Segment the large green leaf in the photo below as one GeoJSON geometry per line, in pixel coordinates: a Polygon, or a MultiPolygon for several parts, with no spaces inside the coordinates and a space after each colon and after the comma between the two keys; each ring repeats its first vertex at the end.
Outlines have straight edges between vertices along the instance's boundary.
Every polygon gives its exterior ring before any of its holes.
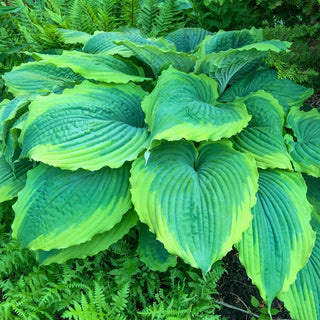
{"type": "Polygon", "coordinates": [[[177,258],[166,250],[164,246],[161,242],[157,240],[155,235],[149,230],[148,226],[144,224],[139,222],[137,226],[139,233],[139,244],[137,250],[140,260],[144,262],[151,270],[156,271],[164,272],[170,267],[174,267],[177,262],[177,258]]]}
{"type": "Polygon", "coordinates": [[[120,32],[98,32],[87,41],[84,46],[83,49],[84,52],[96,54],[98,53],[111,54],[111,55],[118,54],[122,56],[127,57],[134,55],[133,51],[125,46],[115,44],[116,41],[124,40],[128,40],[132,42],[140,45],[144,45],[148,44],[162,48],[167,49],[174,49],[176,48],[164,39],[148,39],[143,36],[138,30],[134,29],[129,29],[128,31],[120,32]]]}
{"type": "Polygon", "coordinates": [[[15,121],[16,121],[18,117],[27,111],[27,106],[29,103],[29,99],[25,96],[20,96],[12,100],[2,108],[2,111],[0,115],[0,140],[4,140],[6,139],[10,129],[15,121]]]}
{"type": "Polygon", "coordinates": [[[148,225],[150,229],[164,245],[169,252],[178,256],[194,267],[201,268],[203,275],[210,270],[212,263],[222,258],[240,239],[243,231],[247,229],[252,218],[250,210],[256,202],[255,194],[258,188],[257,182],[258,175],[254,160],[250,155],[246,155],[234,150],[228,141],[202,143],[197,150],[191,142],[182,141],[176,142],[163,142],[151,151],[146,165],[144,157],[140,157],[134,162],[131,173],[132,199],[136,210],[142,222],[148,225]]]}
{"type": "Polygon", "coordinates": [[[316,108],[306,112],[296,108],[292,108],[288,114],[286,126],[292,130],[295,138],[288,134],[284,137],[288,145],[290,156],[292,157],[294,168],[298,171],[303,172],[316,177],[320,177],[320,112],[316,108]]]}
{"type": "Polygon", "coordinates": [[[315,178],[315,177],[304,174],[303,175],[304,179],[306,182],[308,188],[307,193],[307,197],[309,202],[313,205],[315,212],[319,213],[319,217],[320,215],[320,178],[315,178]]]}
{"type": "Polygon", "coordinates": [[[70,259],[79,258],[84,258],[88,256],[92,256],[104,250],[108,249],[111,245],[115,243],[128,233],[130,229],[136,225],[138,221],[138,217],[135,211],[132,209],[127,213],[125,214],[121,221],[112,228],[112,229],[96,235],[89,241],[78,245],[69,247],[65,249],[54,249],[50,251],[46,251],[40,250],[37,254],[37,258],[40,264],[47,265],[53,263],[62,263],[70,259]]]}
{"type": "Polygon", "coordinates": [[[219,91],[221,95],[224,92],[228,84],[232,85],[234,83],[238,81],[251,72],[264,64],[262,60],[268,56],[269,51],[273,51],[278,52],[287,48],[287,44],[288,43],[274,40],[274,42],[270,41],[256,43],[235,49],[230,49],[226,51],[222,51],[217,53],[212,53],[205,56],[197,61],[195,68],[195,73],[204,73],[215,79],[219,82],[219,91]]]}
{"type": "Polygon", "coordinates": [[[241,240],[237,247],[239,251],[239,257],[253,283],[259,288],[261,296],[267,302],[270,311],[272,300],[281,292],[285,292],[295,280],[298,272],[305,266],[314,244],[315,236],[310,224],[312,207],[307,200],[306,195],[307,188],[303,179],[300,173],[296,173],[277,170],[259,170],[259,189],[257,195],[257,205],[252,209],[253,219],[249,229],[244,232],[241,240]]]}
{"type": "Polygon", "coordinates": [[[18,192],[23,188],[26,182],[27,176],[27,171],[32,168],[32,164],[28,161],[24,160],[17,163],[14,168],[12,168],[1,153],[0,154],[0,202],[2,202],[10,200],[17,196],[18,192]]]}
{"type": "Polygon", "coordinates": [[[269,168],[273,168],[292,169],[290,158],[283,138],[284,112],[278,101],[270,94],[260,90],[248,96],[243,100],[246,105],[248,112],[252,117],[247,127],[245,128],[238,134],[232,138],[233,145],[238,150],[245,152],[251,152],[254,156],[259,167],[264,169],[269,168]]]}
{"type": "Polygon", "coordinates": [[[170,68],[162,73],[153,92],[143,100],[142,107],[146,115],[146,121],[151,132],[152,139],[178,140],[182,138],[189,140],[199,141],[204,140],[218,140],[225,137],[229,137],[241,131],[248,123],[251,118],[247,112],[244,103],[240,101],[233,103],[220,103],[216,100],[218,96],[217,88],[218,86],[216,81],[204,75],[187,74],[174,69],[170,68]]]}
{"type": "Polygon", "coordinates": [[[75,170],[79,168],[90,170],[96,170],[104,166],[119,167],[126,161],[134,160],[141,151],[148,146],[149,136],[144,120],[144,114],[141,108],[141,102],[146,93],[140,87],[133,84],[119,85],[96,84],[85,82],[80,85],[59,95],[52,94],[44,97],[38,96],[30,105],[30,111],[21,135],[22,146],[22,157],[26,157],[65,169],[75,170]]]}
{"type": "Polygon", "coordinates": [[[258,29],[252,28],[251,30],[243,29],[244,30],[226,31],[222,31],[222,30],[215,34],[206,37],[197,48],[197,56],[202,57],[214,52],[226,51],[230,49],[234,49],[246,46],[247,45],[264,40],[263,33],[263,29],[258,29]]]}
{"type": "Polygon", "coordinates": [[[291,107],[299,106],[300,107],[305,100],[312,95],[313,91],[312,89],[308,89],[300,85],[296,84],[292,81],[288,79],[279,79],[275,70],[268,68],[261,68],[261,69],[254,71],[236,83],[226,90],[220,99],[223,101],[233,101],[237,97],[244,97],[251,93],[259,90],[263,90],[273,95],[283,107],[286,113],[291,107]]]}
{"type": "Polygon", "coordinates": [[[85,32],[75,30],[71,30],[59,28],[58,31],[58,32],[62,37],[65,43],[70,44],[75,44],[80,43],[84,44],[87,40],[91,38],[91,35],[85,32]]]}
{"type": "Polygon", "coordinates": [[[315,211],[312,221],[312,226],[316,233],[316,238],[315,245],[312,250],[312,253],[306,266],[300,271],[294,284],[290,287],[288,291],[279,295],[278,298],[284,302],[285,306],[290,312],[291,316],[296,320],[308,320],[312,319],[316,320],[320,319],[320,285],[319,287],[320,279],[320,211],[315,211]]]}
{"type": "Polygon", "coordinates": [[[23,126],[27,116],[27,113],[25,113],[20,116],[13,124],[10,129],[9,133],[3,143],[2,150],[4,157],[9,164],[13,169],[14,171],[14,163],[20,158],[21,148],[20,144],[19,143],[19,137],[23,126]]]}
{"type": "Polygon", "coordinates": [[[117,43],[126,47],[132,51],[138,59],[150,66],[153,72],[155,77],[159,76],[162,70],[167,69],[171,65],[176,69],[187,73],[193,71],[196,59],[193,55],[182,52],[178,52],[174,49],[160,48],[149,44],[141,45],[135,43],[127,40],[122,41],[118,41],[117,43]]]}
{"type": "Polygon", "coordinates": [[[131,81],[141,82],[148,79],[144,75],[144,70],[128,60],[126,60],[109,55],[104,55],[90,54],[77,51],[65,51],[60,55],[55,55],[35,53],[31,54],[36,58],[40,58],[58,67],[67,67],[72,69],[76,73],[88,79],[109,83],[127,83],[131,81]]]}
{"type": "Polygon", "coordinates": [[[65,68],[60,68],[42,61],[38,62],[31,62],[15,67],[9,72],[4,74],[3,77],[8,90],[16,96],[20,95],[41,94],[46,94],[49,92],[59,92],[65,88],[70,88],[84,80],[82,76],[73,72],[71,69],[65,68]]]}
{"type": "Polygon", "coordinates": [[[109,230],[121,221],[123,214],[131,207],[129,187],[129,165],[125,165],[118,169],[105,168],[93,172],[82,170],[72,172],[42,164],[29,171],[26,186],[18,195],[18,199],[14,206],[15,218],[12,226],[14,238],[18,239],[22,247],[27,247],[33,250],[44,250],[61,249],[76,245],[91,240],[95,235],[109,230]]]}
{"type": "Polygon", "coordinates": [[[192,52],[193,52],[197,45],[207,36],[212,34],[212,33],[208,31],[201,28],[182,28],[169,33],[166,37],[167,40],[174,43],[178,51],[187,53],[192,52]]]}

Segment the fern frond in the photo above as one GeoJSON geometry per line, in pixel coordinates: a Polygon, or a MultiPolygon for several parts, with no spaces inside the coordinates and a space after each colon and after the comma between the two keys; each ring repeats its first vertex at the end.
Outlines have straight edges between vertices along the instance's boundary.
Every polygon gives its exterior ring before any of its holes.
{"type": "Polygon", "coordinates": [[[119,313],[127,307],[128,301],[128,297],[130,289],[130,284],[129,282],[125,284],[124,284],[122,288],[116,294],[112,296],[113,304],[113,308],[111,309],[115,312],[113,313],[119,313]]]}
{"type": "Polygon", "coordinates": [[[138,24],[139,28],[143,34],[149,35],[151,34],[153,29],[156,22],[156,18],[159,11],[158,7],[157,6],[157,0],[143,0],[139,14],[138,20],[138,24]]]}
{"type": "Polygon", "coordinates": [[[140,0],[124,0],[122,6],[122,13],[125,23],[130,27],[135,27],[137,26],[137,22],[140,10],[140,0]]]}
{"type": "Polygon", "coordinates": [[[155,25],[154,32],[156,36],[163,36],[176,29],[183,27],[185,23],[183,19],[183,16],[180,10],[178,9],[179,5],[177,0],[167,0],[159,5],[159,13],[155,20],[156,24],[155,25]]]}

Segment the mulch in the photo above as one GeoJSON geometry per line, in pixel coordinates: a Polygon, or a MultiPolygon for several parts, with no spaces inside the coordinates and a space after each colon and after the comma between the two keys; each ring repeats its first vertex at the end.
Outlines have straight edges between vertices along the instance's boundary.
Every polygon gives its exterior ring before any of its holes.
{"type": "MultiPolygon", "coordinates": [[[[220,311],[216,312],[227,320],[251,320],[254,315],[250,315],[250,311],[257,316],[261,313],[259,309],[266,307],[265,303],[261,297],[257,288],[253,285],[251,280],[247,275],[244,268],[241,264],[238,257],[238,252],[234,249],[223,258],[224,266],[227,272],[222,276],[217,284],[217,288],[219,293],[219,300],[223,305],[220,311]],[[253,307],[250,300],[253,295],[260,303],[258,308],[253,307]],[[232,309],[231,307],[239,308],[244,311],[232,309]]],[[[272,307],[281,311],[277,315],[273,316],[273,319],[292,319],[288,311],[284,307],[282,302],[277,299],[272,302],[272,307]]]]}
{"type": "Polygon", "coordinates": [[[314,95],[310,97],[310,98],[306,100],[306,103],[308,103],[312,105],[312,106],[318,108],[316,107],[320,107],[320,94],[314,94],[314,95]]]}

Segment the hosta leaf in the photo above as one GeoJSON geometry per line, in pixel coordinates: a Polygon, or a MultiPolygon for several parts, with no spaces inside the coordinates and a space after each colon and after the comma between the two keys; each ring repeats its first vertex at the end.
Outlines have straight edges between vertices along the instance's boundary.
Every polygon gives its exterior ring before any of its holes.
{"type": "Polygon", "coordinates": [[[204,140],[218,140],[224,137],[230,137],[243,129],[248,123],[251,117],[247,113],[244,103],[240,101],[233,103],[220,103],[216,100],[218,97],[217,86],[217,82],[204,75],[185,74],[173,68],[163,71],[153,92],[143,100],[142,107],[146,115],[146,121],[151,132],[152,139],[178,140],[182,138],[189,140],[199,141],[204,140]]]}
{"type": "Polygon", "coordinates": [[[19,159],[21,151],[20,145],[18,141],[23,126],[26,118],[27,117],[27,113],[25,113],[20,116],[12,126],[7,137],[3,146],[2,150],[4,157],[9,164],[14,170],[14,163],[19,159]]]}
{"type": "Polygon", "coordinates": [[[320,279],[320,211],[315,211],[311,224],[316,233],[316,237],[315,246],[313,247],[311,255],[305,267],[300,271],[294,284],[290,287],[288,291],[279,295],[278,298],[282,300],[289,311],[294,320],[299,320],[320,319],[320,285],[319,287],[320,279]]]}
{"type": "Polygon", "coordinates": [[[295,281],[298,271],[302,269],[306,263],[313,247],[315,237],[311,227],[310,222],[312,207],[307,200],[306,195],[307,188],[301,174],[277,170],[259,170],[259,189],[257,195],[257,205],[252,209],[253,219],[249,229],[245,231],[241,240],[237,247],[239,251],[239,257],[253,283],[259,288],[261,296],[267,302],[270,311],[271,303],[277,294],[287,291],[291,284],[295,281]]]}
{"type": "Polygon", "coordinates": [[[289,134],[285,136],[286,144],[287,142],[290,155],[293,161],[294,168],[298,171],[303,172],[316,177],[320,177],[320,113],[317,109],[313,109],[307,112],[303,111],[298,108],[292,108],[288,114],[286,127],[292,129],[295,139],[289,134]]]}
{"type": "Polygon", "coordinates": [[[64,249],[54,249],[50,251],[46,251],[40,250],[37,254],[37,258],[40,264],[47,265],[53,263],[62,263],[70,259],[79,258],[84,258],[88,256],[92,256],[104,250],[108,249],[111,245],[115,243],[128,233],[130,229],[136,225],[138,221],[138,216],[132,208],[128,213],[125,214],[120,222],[114,226],[111,230],[95,235],[92,239],[87,242],[74,246],[64,249]]]}
{"type": "Polygon", "coordinates": [[[15,67],[9,72],[4,74],[3,77],[8,90],[16,96],[21,95],[42,94],[46,94],[49,92],[59,92],[66,88],[72,88],[74,85],[82,82],[84,78],[78,74],[74,73],[71,69],[65,68],[60,68],[42,61],[38,62],[31,62],[15,67]]]}
{"type": "MultiPolygon", "coordinates": [[[[0,119],[2,115],[2,113],[5,108],[10,102],[10,101],[9,99],[5,99],[1,101],[0,104],[0,119]]],[[[0,133],[1,135],[1,130],[0,133]]],[[[1,136],[0,139],[1,141],[1,136]]]]}
{"type": "Polygon", "coordinates": [[[1,157],[0,158],[0,202],[2,202],[13,199],[24,186],[27,178],[27,171],[32,168],[32,165],[29,161],[25,160],[19,162],[15,165],[14,169],[10,166],[1,153],[0,152],[1,157]]]}
{"type": "Polygon", "coordinates": [[[197,56],[201,57],[205,56],[213,52],[228,51],[226,50],[233,49],[243,47],[250,44],[264,40],[263,33],[263,29],[256,29],[254,28],[250,30],[245,29],[233,31],[220,31],[217,33],[206,37],[197,48],[197,56]]]}
{"type": "Polygon", "coordinates": [[[246,105],[249,114],[253,116],[247,127],[245,128],[238,134],[232,138],[233,145],[238,150],[245,152],[251,152],[254,156],[260,168],[273,168],[292,169],[292,167],[290,159],[282,134],[284,122],[284,114],[283,109],[275,98],[270,94],[263,91],[258,91],[246,97],[243,101],[246,105]]]}
{"type": "Polygon", "coordinates": [[[122,56],[127,57],[132,56],[134,53],[128,48],[124,46],[115,44],[115,41],[128,40],[134,43],[142,45],[148,44],[162,48],[170,49],[174,49],[174,46],[172,46],[164,39],[148,39],[143,36],[138,30],[131,30],[130,31],[120,32],[101,32],[97,33],[88,40],[83,47],[83,51],[89,53],[98,54],[96,53],[113,54],[118,54],[122,56]]]}
{"type": "Polygon", "coordinates": [[[194,50],[199,43],[207,36],[212,34],[212,33],[208,31],[201,28],[182,28],[169,33],[166,37],[166,39],[174,43],[177,49],[177,51],[188,53],[194,51],[194,50]]]}
{"type": "Polygon", "coordinates": [[[131,81],[141,82],[148,79],[144,77],[144,70],[128,60],[125,60],[108,55],[104,55],[90,54],[77,51],[63,51],[62,55],[54,55],[33,53],[34,57],[42,59],[58,67],[66,67],[70,68],[75,72],[88,79],[109,83],[127,83],[131,81]]]}
{"type": "Polygon", "coordinates": [[[226,90],[220,99],[223,101],[233,101],[237,97],[244,97],[251,93],[259,90],[263,90],[273,95],[283,107],[286,113],[291,107],[299,106],[300,107],[305,100],[312,95],[313,91],[312,89],[308,89],[300,85],[296,84],[292,81],[288,79],[278,79],[276,70],[268,68],[261,68],[261,69],[254,71],[236,83],[226,90]]]}
{"type": "Polygon", "coordinates": [[[25,96],[20,96],[12,100],[2,108],[2,111],[0,115],[0,140],[4,140],[6,139],[10,129],[15,121],[16,121],[18,117],[27,111],[27,107],[29,103],[29,99],[25,96]]]}
{"type": "Polygon", "coordinates": [[[222,94],[225,90],[228,84],[232,84],[238,81],[251,72],[264,64],[262,59],[267,57],[269,50],[279,52],[277,51],[283,50],[287,47],[285,42],[273,42],[261,42],[235,49],[230,49],[227,51],[223,51],[207,55],[197,61],[195,68],[195,73],[204,73],[215,79],[219,82],[219,92],[222,94]]]}
{"type": "Polygon", "coordinates": [[[89,241],[97,234],[110,230],[121,220],[123,215],[131,207],[129,187],[129,166],[125,165],[118,169],[105,168],[93,172],[82,170],[72,172],[41,164],[35,168],[29,171],[26,186],[19,194],[18,199],[14,206],[15,218],[12,226],[14,238],[18,239],[22,247],[27,247],[33,250],[48,250],[65,248],[89,241]]]}
{"type": "Polygon", "coordinates": [[[225,141],[219,142],[202,143],[197,150],[192,143],[182,140],[178,142],[164,142],[150,151],[147,165],[143,156],[134,161],[131,173],[132,200],[141,221],[148,225],[150,229],[164,245],[169,252],[178,256],[194,267],[200,268],[204,274],[210,270],[212,263],[220,259],[231,249],[233,244],[239,241],[244,230],[248,228],[251,218],[250,208],[256,203],[255,194],[258,187],[257,183],[258,175],[254,160],[250,155],[246,155],[232,149],[231,144],[225,141]]]}
{"type": "Polygon", "coordinates": [[[132,51],[138,59],[150,66],[155,76],[159,76],[162,70],[167,69],[171,65],[176,69],[187,73],[193,71],[196,59],[193,55],[182,52],[178,52],[173,49],[167,49],[159,48],[155,46],[149,44],[143,45],[139,45],[133,42],[125,40],[126,41],[118,41],[117,43],[126,47],[132,51]]]}
{"type": "Polygon", "coordinates": [[[22,146],[22,157],[26,157],[65,169],[75,170],[79,168],[90,170],[97,170],[104,166],[119,167],[126,161],[134,160],[141,151],[148,146],[149,136],[144,120],[144,114],[141,108],[141,102],[146,93],[139,87],[133,84],[119,85],[93,84],[89,82],[85,82],[71,90],[66,90],[60,95],[51,94],[45,97],[38,97],[31,103],[29,114],[21,135],[22,146]]]}
{"type": "Polygon", "coordinates": [[[156,235],[149,231],[149,229],[147,225],[140,223],[138,223],[137,227],[139,231],[139,244],[137,250],[140,260],[144,262],[151,270],[156,271],[164,272],[170,267],[174,267],[177,262],[177,258],[173,255],[172,255],[167,251],[162,243],[156,239],[156,235]]]}
{"type": "Polygon", "coordinates": [[[81,43],[83,44],[92,37],[91,35],[85,32],[74,30],[69,30],[60,28],[59,27],[58,32],[62,37],[65,43],[70,44],[74,44],[81,43]]]}
{"type": "Polygon", "coordinates": [[[307,197],[309,202],[313,205],[315,212],[317,212],[320,219],[320,178],[315,178],[315,177],[304,174],[303,175],[304,179],[307,185],[308,190],[307,191],[307,197]]]}

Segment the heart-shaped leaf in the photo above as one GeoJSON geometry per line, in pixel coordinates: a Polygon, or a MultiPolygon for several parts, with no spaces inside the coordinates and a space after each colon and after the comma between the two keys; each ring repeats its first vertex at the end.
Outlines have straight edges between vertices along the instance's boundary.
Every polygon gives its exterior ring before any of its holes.
{"type": "Polygon", "coordinates": [[[66,90],[60,95],[53,94],[45,97],[38,96],[31,104],[29,114],[21,134],[22,148],[22,157],[28,157],[64,169],[75,170],[79,168],[90,170],[96,170],[106,166],[119,167],[126,161],[134,160],[141,151],[148,146],[149,136],[144,120],[144,114],[141,108],[141,102],[146,94],[140,87],[133,84],[119,85],[96,84],[85,82],[71,90],[66,90]]]}
{"type": "Polygon", "coordinates": [[[205,275],[210,269],[212,264],[223,257],[241,237],[243,231],[247,229],[252,218],[250,210],[256,202],[255,194],[258,187],[257,183],[258,175],[254,160],[250,155],[246,155],[234,150],[229,143],[224,141],[218,142],[202,143],[197,150],[192,143],[184,141],[177,142],[164,142],[150,151],[147,165],[143,156],[135,161],[131,172],[132,198],[135,208],[142,222],[148,225],[150,229],[164,245],[169,252],[179,256],[192,266],[200,268],[205,275]]]}
{"type": "Polygon", "coordinates": [[[199,141],[204,140],[217,140],[231,136],[242,130],[248,123],[251,117],[248,114],[244,103],[240,101],[232,103],[222,103],[218,102],[217,82],[204,75],[187,74],[179,71],[173,68],[170,68],[162,73],[156,86],[152,93],[145,98],[142,104],[142,107],[146,115],[146,121],[151,132],[151,139],[178,140],[182,138],[189,140],[199,141]]]}

